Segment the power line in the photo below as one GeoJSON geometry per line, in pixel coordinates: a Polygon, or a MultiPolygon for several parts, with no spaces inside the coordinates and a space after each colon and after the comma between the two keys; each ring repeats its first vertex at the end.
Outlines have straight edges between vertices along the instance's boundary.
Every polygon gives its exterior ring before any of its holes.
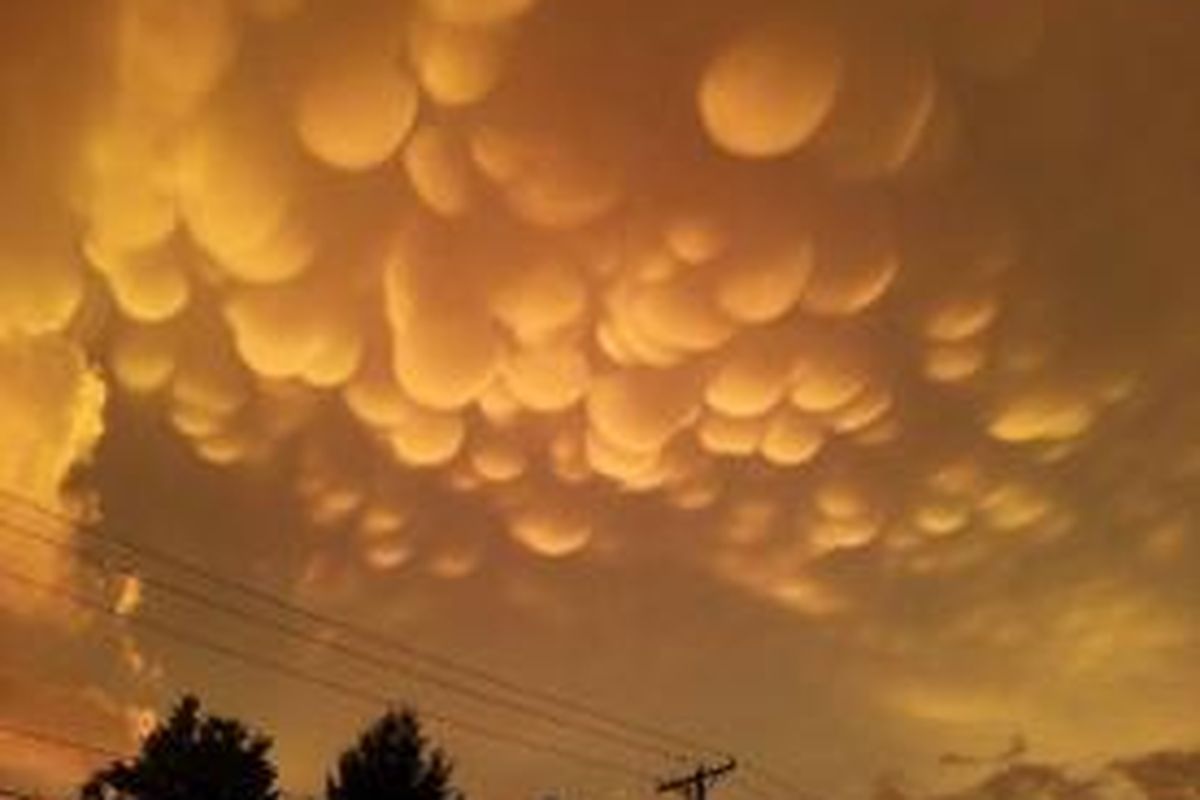
{"type": "MultiPolygon", "coordinates": [[[[28,728],[0,722],[0,736],[6,736],[77,752],[115,761],[133,760],[133,756],[109,747],[28,728]]],[[[10,787],[0,786],[0,798],[12,798],[16,800],[41,800],[47,796],[43,793],[27,792],[10,787]]],[[[278,795],[285,800],[314,800],[310,796],[281,788],[278,795]]]]}
{"type": "MultiPolygon", "coordinates": [[[[184,633],[160,621],[144,616],[124,617],[104,603],[73,592],[66,587],[35,579],[0,565],[0,577],[50,595],[59,600],[122,620],[178,642],[321,688],[332,693],[375,706],[392,704],[394,699],[382,693],[301,670],[283,662],[250,654],[231,646],[191,633],[184,633]]],[[[535,739],[497,731],[482,725],[428,709],[422,709],[421,714],[427,719],[496,743],[515,745],[533,751],[556,756],[594,768],[644,779],[652,778],[651,774],[623,763],[587,754],[535,739]]]]}
{"type": "MultiPolygon", "coordinates": [[[[364,627],[305,607],[259,588],[214,572],[142,543],[135,543],[109,532],[90,534],[92,539],[150,559],[301,618],[389,648],[418,661],[486,683],[498,688],[568,710],[574,713],[638,735],[672,743],[692,751],[725,757],[727,753],[723,750],[668,730],[619,717],[566,697],[541,689],[525,686],[440,654],[434,653],[364,627]]],[[[78,523],[69,516],[0,488],[0,497],[63,525],[74,526],[78,523]]]]}
{"type": "MultiPolygon", "coordinates": [[[[728,758],[728,751],[663,728],[617,716],[553,692],[522,685],[489,672],[330,615],[321,613],[244,582],[213,572],[194,563],[152,547],[123,538],[109,531],[102,534],[91,532],[90,539],[160,563],[307,621],[393,650],[412,660],[472,679],[546,705],[555,706],[576,716],[584,717],[640,738],[625,740],[627,745],[637,741],[637,745],[678,759],[678,754],[659,745],[641,741],[647,738],[684,747],[696,753],[728,758]]],[[[35,514],[59,525],[76,527],[77,519],[0,487],[0,502],[35,514]]],[[[751,773],[778,789],[798,797],[814,796],[753,759],[742,759],[744,773],[751,773]]],[[[504,697],[500,702],[510,707],[521,705],[523,713],[535,713],[548,720],[547,713],[504,697]]],[[[403,670],[415,677],[413,668],[393,662],[393,669],[403,670]]],[[[555,715],[554,723],[586,727],[555,715]]],[[[469,689],[459,694],[487,694],[481,690],[469,689]]],[[[595,736],[599,730],[593,726],[586,726],[595,736]]],[[[320,644],[330,646],[329,640],[321,639],[320,644]]],[[[66,543],[55,540],[56,547],[66,543]]]]}
{"type": "Polygon", "coordinates": [[[0,722],[0,734],[60,748],[93,755],[107,759],[126,759],[129,755],[112,748],[88,743],[38,730],[13,725],[9,723],[0,722]]]}
{"type": "Polygon", "coordinates": [[[662,794],[678,792],[684,796],[685,800],[706,800],[708,791],[711,786],[731,773],[737,768],[737,762],[731,759],[717,766],[699,765],[690,774],[659,782],[656,787],[657,793],[662,794]]]}
{"type": "MultiPolygon", "coordinates": [[[[145,575],[138,575],[145,585],[247,623],[274,631],[297,641],[323,648],[376,668],[398,672],[412,679],[481,703],[536,718],[562,730],[577,734],[589,735],[640,753],[650,750],[670,758],[678,757],[676,753],[660,746],[621,735],[604,728],[572,720],[557,714],[455,681],[442,678],[398,661],[378,656],[368,651],[315,635],[308,631],[251,613],[237,607],[217,601],[198,592],[145,575]]],[[[105,562],[104,557],[97,557],[65,542],[27,529],[11,526],[0,530],[70,554],[90,568],[110,576],[119,571],[105,562]]]]}

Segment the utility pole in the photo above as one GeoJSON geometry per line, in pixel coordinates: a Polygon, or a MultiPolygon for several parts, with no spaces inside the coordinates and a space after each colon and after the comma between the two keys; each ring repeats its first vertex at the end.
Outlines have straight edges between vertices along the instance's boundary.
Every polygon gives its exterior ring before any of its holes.
{"type": "Polygon", "coordinates": [[[707,800],[708,789],[720,779],[737,768],[736,760],[731,759],[723,764],[714,767],[701,764],[690,774],[676,778],[659,782],[656,788],[659,794],[671,792],[680,792],[686,800],[707,800]]]}

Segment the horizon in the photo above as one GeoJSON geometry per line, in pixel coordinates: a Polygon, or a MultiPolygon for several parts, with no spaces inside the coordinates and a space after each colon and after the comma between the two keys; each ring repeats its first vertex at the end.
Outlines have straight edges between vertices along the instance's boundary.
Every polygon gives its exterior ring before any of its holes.
{"type": "Polygon", "coordinates": [[[457,765],[455,777],[470,798],[642,798],[688,774],[716,800],[971,799],[981,780],[1014,765],[1045,764],[1100,780],[1109,795],[1141,791],[1111,763],[1163,751],[1200,752],[1200,411],[1200,46],[1200,4],[1112,0],[336,0],[42,0],[0,4],[0,788],[60,793],[78,785],[111,753],[129,754],[183,693],[272,736],[282,787],[317,798],[337,756],[388,706],[412,704],[457,765]]]}

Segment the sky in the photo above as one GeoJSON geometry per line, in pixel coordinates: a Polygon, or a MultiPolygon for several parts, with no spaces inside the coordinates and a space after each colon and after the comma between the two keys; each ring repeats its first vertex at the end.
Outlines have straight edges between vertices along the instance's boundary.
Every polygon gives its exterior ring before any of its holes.
{"type": "Polygon", "coordinates": [[[1036,757],[1074,765],[1200,743],[1200,491],[1200,336],[1194,320],[1200,297],[1200,6],[1163,0],[656,0],[51,0],[0,5],[0,783],[58,789],[97,765],[98,755],[29,738],[36,731],[124,754],[183,690],[272,734],[285,788],[316,793],[336,756],[389,700],[417,705],[473,798],[639,798],[698,753],[622,743],[514,710],[512,684],[548,693],[741,756],[729,796],[797,798],[769,775],[828,799],[864,797],[886,775],[932,791],[962,779],[941,755],[989,756],[1021,736],[1036,757]],[[340,619],[504,681],[508,706],[447,688],[445,662],[426,680],[345,658],[340,619]],[[615,762],[633,775],[499,740],[515,736],[615,762]],[[301,620],[230,589],[231,579],[318,614],[301,620]],[[360,689],[358,696],[283,674],[279,666],[360,689]],[[134,545],[95,569],[96,549],[114,538],[134,545]],[[265,630],[214,606],[271,617],[265,630]]]}

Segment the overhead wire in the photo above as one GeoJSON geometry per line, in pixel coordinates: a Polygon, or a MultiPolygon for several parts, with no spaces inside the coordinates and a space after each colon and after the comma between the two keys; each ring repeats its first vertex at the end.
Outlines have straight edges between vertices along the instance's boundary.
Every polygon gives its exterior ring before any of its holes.
{"type": "Polygon", "coordinates": [[[125,759],[129,755],[121,752],[114,748],[83,742],[79,740],[55,734],[0,721],[0,736],[6,736],[23,739],[27,741],[49,745],[59,748],[97,756],[106,759],[125,759]]]}
{"type": "MultiPolygon", "coordinates": [[[[138,579],[149,587],[246,623],[270,630],[294,640],[330,651],[378,669],[400,673],[411,679],[478,702],[535,718],[567,732],[588,735],[639,753],[649,750],[668,758],[678,758],[678,753],[659,746],[616,734],[606,729],[577,722],[537,707],[522,703],[417,669],[396,660],[378,656],[371,652],[320,636],[276,620],[263,617],[176,584],[160,580],[151,575],[139,574],[138,579]]],[[[0,533],[9,533],[68,554],[77,559],[85,566],[106,575],[115,576],[133,571],[127,566],[113,568],[103,556],[98,557],[71,544],[33,531],[10,526],[6,529],[0,527],[0,533]]]]}
{"type": "MultiPolygon", "coordinates": [[[[7,737],[21,739],[33,743],[95,756],[106,760],[123,762],[132,760],[134,756],[130,753],[121,751],[115,748],[84,741],[74,738],[0,721],[0,738],[7,737]]],[[[22,800],[35,800],[46,797],[46,793],[23,791],[10,787],[0,786],[0,798],[7,797],[22,800]]],[[[281,800],[314,800],[310,795],[282,789],[278,793],[281,800]]]]}
{"type": "MultiPolygon", "coordinates": [[[[542,702],[632,733],[676,745],[694,753],[725,757],[729,755],[726,751],[659,727],[629,720],[546,690],[523,685],[441,654],[411,644],[363,626],[316,611],[257,587],[215,572],[143,543],[135,543],[110,531],[88,534],[90,539],[152,560],[305,620],[388,648],[415,660],[542,702]]],[[[68,515],[36,503],[0,488],[0,501],[7,500],[61,525],[77,526],[79,522],[68,515]]]]}
{"type": "MultiPolygon", "coordinates": [[[[374,706],[391,706],[396,700],[387,694],[310,672],[275,659],[248,653],[236,647],[190,632],[186,632],[148,616],[123,616],[105,603],[85,596],[63,585],[37,579],[0,564],[0,578],[23,585],[71,605],[115,618],[168,639],[304,683],[317,687],[338,695],[374,706]]],[[[509,744],[576,762],[583,765],[652,781],[654,774],[619,762],[584,753],[532,738],[498,731],[471,721],[426,708],[420,712],[423,718],[495,743],[509,744]]]]}
{"type": "MultiPolygon", "coordinates": [[[[332,630],[386,647],[414,661],[433,666],[571,713],[639,737],[617,736],[594,725],[586,725],[508,698],[498,698],[493,694],[422,672],[395,660],[388,661],[389,668],[407,672],[412,677],[482,702],[496,701],[514,711],[536,715],[557,726],[569,726],[631,745],[653,750],[664,756],[679,758],[679,753],[646,740],[655,740],[685,747],[697,754],[728,756],[727,751],[664,728],[626,719],[553,692],[522,685],[481,669],[345,620],[313,610],[255,586],[211,571],[190,561],[107,531],[87,534],[88,542],[113,547],[133,556],[151,560],[285,613],[332,630]]],[[[7,490],[0,489],[0,503],[19,509],[60,526],[77,527],[79,522],[69,515],[7,490]]],[[[763,782],[798,798],[811,798],[811,794],[753,760],[742,759],[743,767],[763,782]]],[[[321,638],[318,642],[359,660],[381,660],[368,653],[321,638]]],[[[225,613],[246,617],[246,612],[204,598],[203,602],[211,607],[220,606],[225,613]]],[[[175,595],[189,594],[199,602],[203,595],[175,589],[175,595]]],[[[153,580],[155,587],[167,592],[170,584],[153,580]]],[[[755,792],[758,797],[766,797],[760,785],[755,792]]],[[[55,546],[65,546],[63,542],[54,539],[55,546]]],[[[149,576],[140,576],[151,586],[149,576]]]]}

